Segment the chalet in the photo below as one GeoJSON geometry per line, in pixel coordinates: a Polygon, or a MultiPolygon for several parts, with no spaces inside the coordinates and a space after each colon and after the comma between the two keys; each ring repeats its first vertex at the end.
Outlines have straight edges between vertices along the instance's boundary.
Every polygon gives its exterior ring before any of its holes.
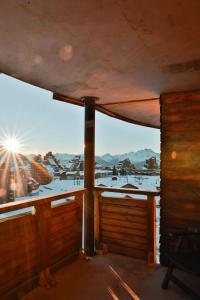
{"type": "Polygon", "coordinates": [[[69,171],[71,172],[66,172],[66,179],[74,180],[79,174],[77,171],[69,171]]]}
{"type": "Polygon", "coordinates": [[[134,189],[138,189],[138,187],[132,184],[128,183],[120,187],[122,188],[126,188],[129,189],[127,188],[134,189]]]}
{"type": "Polygon", "coordinates": [[[110,170],[95,170],[95,177],[96,179],[106,177],[112,176],[112,171],[110,170]]]}
{"type": "Polygon", "coordinates": [[[146,162],[144,166],[148,169],[152,169],[150,170],[157,169],[158,169],[158,165],[156,157],[153,156],[149,158],[146,160],[146,162]]]}
{"type": "Polygon", "coordinates": [[[124,195],[124,198],[129,198],[129,199],[133,198],[133,197],[127,194],[128,195],[124,195]]]}
{"type": "Polygon", "coordinates": [[[33,161],[31,164],[31,170],[30,168],[31,175],[39,184],[43,184],[44,185],[50,183],[52,180],[52,176],[46,168],[41,164],[37,163],[33,161]]]}
{"type": "Polygon", "coordinates": [[[9,180],[10,174],[9,176],[9,171],[5,166],[5,164],[2,164],[0,167],[0,204],[8,202],[9,194],[9,180]]]}
{"type": "MultiPolygon", "coordinates": [[[[200,122],[200,16],[200,0],[174,0],[132,0],[42,1],[15,1],[1,1],[0,18],[0,72],[51,92],[53,101],[60,101],[82,107],[85,115],[84,130],[84,187],[54,195],[10,203],[2,204],[0,208],[1,219],[0,226],[0,299],[5,300],[20,299],[27,300],[44,300],[67,299],[71,300],[110,299],[175,300],[200,299],[200,286],[199,282],[200,268],[199,247],[190,247],[199,241],[200,229],[200,179],[199,162],[200,144],[199,140],[200,122]],[[161,133],[161,190],[158,191],[95,186],[95,111],[103,113],[110,117],[134,124],[159,129],[161,133]],[[160,195],[160,233],[156,235],[156,199],[160,195]],[[134,199],[103,195],[105,192],[123,194],[134,194],[134,199]],[[56,200],[71,198],[75,200],[55,204],[56,200]],[[159,249],[155,246],[160,238],[159,249]],[[183,243],[189,237],[190,243],[183,243]]],[[[48,182],[51,178],[47,171],[33,163],[32,169],[34,174],[48,182]]],[[[2,108],[4,99],[2,94],[2,108]]]]}

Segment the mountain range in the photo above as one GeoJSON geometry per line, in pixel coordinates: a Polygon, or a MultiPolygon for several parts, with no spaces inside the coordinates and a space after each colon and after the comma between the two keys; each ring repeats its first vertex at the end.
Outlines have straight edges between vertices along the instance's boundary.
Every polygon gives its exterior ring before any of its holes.
{"type": "MultiPolygon", "coordinates": [[[[158,164],[160,163],[160,154],[155,152],[151,149],[143,149],[133,152],[133,151],[126,153],[115,155],[108,153],[101,156],[96,156],[95,158],[96,162],[104,166],[116,165],[119,161],[121,161],[125,159],[130,159],[131,162],[137,167],[143,167],[146,160],[147,159],[153,156],[156,157],[158,164]]],[[[55,156],[58,160],[65,162],[69,161],[74,158],[75,154],[60,153],[56,153],[55,156]]],[[[83,158],[83,154],[80,154],[81,158],[82,160],[83,158]]]]}

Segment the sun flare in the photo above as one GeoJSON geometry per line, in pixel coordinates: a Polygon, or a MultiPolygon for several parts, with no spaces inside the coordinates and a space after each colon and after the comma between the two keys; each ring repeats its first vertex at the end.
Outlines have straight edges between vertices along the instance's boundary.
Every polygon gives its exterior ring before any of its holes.
{"type": "Polygon", "coordinates": [[[8,138],[4,143],[4,147],[5,147],[7,151],[15,153],[19,150],[20,146],[20,144],[18,140],[14,138],[8,138]]]}

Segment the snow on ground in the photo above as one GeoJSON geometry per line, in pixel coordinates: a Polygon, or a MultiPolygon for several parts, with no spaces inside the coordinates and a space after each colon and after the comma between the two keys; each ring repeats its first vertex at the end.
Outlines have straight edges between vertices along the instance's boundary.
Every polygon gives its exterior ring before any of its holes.
{"type": "MultiPolygon", "coordinates": [[[[156,187],[160,186],[160,176],[138,176],[132,175],[130,176],[119,176],[118,179],[113,181],[111,176],[107,177],[99,178],[95,180],[95,185],[97,186],[101,184],[111,187],[121,187],[127,183],[132,184],[139,189],[143,189],[147,190],[156,191],[156,187]]],[[[78,189],[84,186],[84,180],[75,181],[77,180],[60,180],[60,178],[55,178],[52,182],[46,185],[41,185],[38,190],[31,195],[25,197],[17,198],[16,201],[27,200],[32,198],[36,198],[39,196],[47,196],[74,189],[78,189]]],[[[103,193],[106,195],[111,195],[117,197],[124,197],[124,194],[116,193],[103,193]]],[[[147,196],[137,195],[137,199],[138,198],[146,199],[147,196]]],[[[130,194],[129,196],[134,196],[130,194]]]]}
{"type": "MultiPolygon", "coordinates": [[[[108,177],[96,179],[96,185],[103,184],[107,186],[119,188],[127,184],[131,184],[135,186],[139,189],[150,190],[150,191],[154,191],[158,190],[155,188],[158,186],[160,186],[160,177],[158,176],[142,176],[132,175],[130,176],[121,176],[115,181],[112,180],[112,177],[108,177]]],[[[114,193],[106,193],[106,195],[112,195],[118,197],[124,196],[124,194],[114,193]]],[[[143,196],[137,195],[137,198],[146,198],[146,196],[143,196]]],[[[132,194],[128,195],[131,196],[131,195],[132,194]]]]}
{"type": "MultiPolygon", "coordinates": [[[[100,183],[101,184],[111,187],[121,187],[127,183],[132,184],[138,188],[139,189],[143,189],[147,190],[156,191],[156,187],[161,185],[160,184],[160,177],[158,176],[138,176],[132,175],[130,176],[119,176],[117,180],[118,181],[113,181],[111,176],[99,178],[95,180],[95,184],[97,187],[100,183]]],[[[47,196],[52,194],[56,194],[61,192],[68,191],[74,189],[78,189],[83,187],[84,186],[84,182],[83,180],[79,180],[77,185],[77,180],[60,180],[59,178],[55,178],[52,182],[46,185],[41,185],[39,188],[38,192],[33,194],[32,196],[30,195],[25,197],[17,198],[17,201],[29,199],[34,197],[35,198],[38,196],[47,196]]],[[[116,196],[124,196],[124,194],[114,193],[111,195],[116,196]]],[[[111,194],[111,193],[105,193],[107,194],[111,194]]],[[[139,197],[139,195],[136,196],[139,197]]]]}
{"type": "MultiPolygon", "coordinates": [[[[160,184],[160,177],[158,176],[138,176],[133,175],[129,176],[120,176],[117,181],[113,181],[111,177],[107,177],[99,178],[95,180],[95,185],[103,184],[110,187],[120,187],[128,183],[135,185],[139,189],[151,190],[156,191],[156,187],[161,185],[160,184]]],[[[80,185],[77,185],[77,181],[75,180],[61,180],[57,178],[47,185],[40,186],[38,196],[54,194],[61,192],[67,191],[73,189],[78,189],[84,186],[84,182],[83,180],[79,180],[80,185]]],[[[30,196],[29,196],[25,198],[30,198],[30,196]]]]}

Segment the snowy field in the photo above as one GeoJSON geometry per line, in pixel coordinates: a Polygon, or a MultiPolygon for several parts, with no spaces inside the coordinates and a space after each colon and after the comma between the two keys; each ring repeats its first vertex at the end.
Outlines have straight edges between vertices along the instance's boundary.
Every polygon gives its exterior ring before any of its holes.
{"type": "MultiPolygon", "coordinates": [[[[95,185],[97,186],[101,184],[111,187],[121,187],[128,183],[133,185],[137,187],[139,189],[143,189],[156,191],[156,187],[160,186],[160,177],[158,176],[137,176],[133,175],[131,176],[120,176],[119,175],[118,180],[114,181],[113,182],[112,177],[108,177],[100,178],[95,180],[95,185]]],[[[48,195],[55,194],[61,192],[68,191],[72,189],[78,189],[84,186],[84,181],[82,180],[79,181],[79,185],[77,185],[77,182],[73,180],[61,180],[57,178],[47,185],[40,186],[38,193],[34,195],[16,199],[19,200],[29,199],[33,197],[48,195]]]]}

